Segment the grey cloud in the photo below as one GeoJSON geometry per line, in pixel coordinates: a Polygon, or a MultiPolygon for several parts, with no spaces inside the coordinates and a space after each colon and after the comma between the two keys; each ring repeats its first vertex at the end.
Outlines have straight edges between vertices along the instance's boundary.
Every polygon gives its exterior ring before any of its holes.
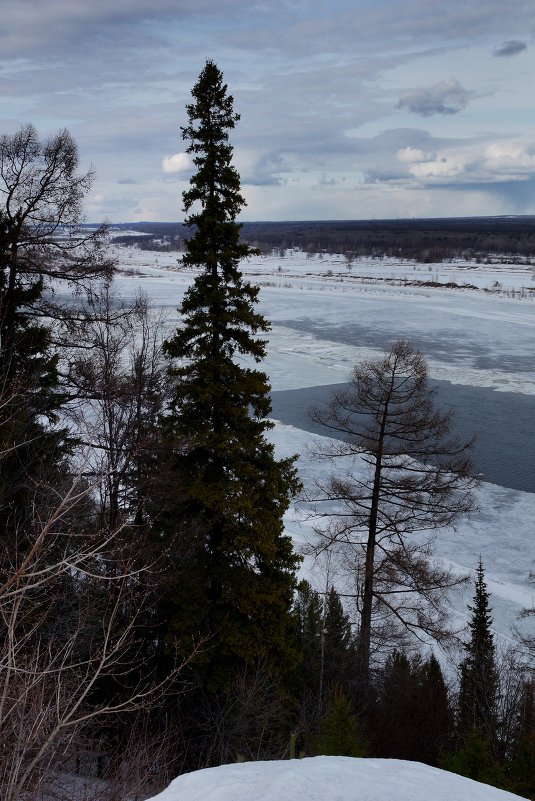
{"type": "Polygon", "coordinates": [[[263,186],[278,186],[284,183],[283,179],[277,173],[283,172],[285,168],[284,160],[280,154],[270,154],[262,157],[258,160],[251,170],[242,171],[241,177],[244,185],[263,186]]]}
{"type": "Polygon", "coordinates": [[[429,87],[423,87],[411,90],[402,95],[396,108],[405,108],[412,112],[428,117],[437,114],[451,115],[462,111],[467,105],[472,93],[464,88],[457,79],[452,78],[429,87]]]}
{"type": "Polygon", "coordinates": [[[485,186],[486,191],[491,192],[502,197],[506,200],[507,206],[513,213],[526,214],[526,209],[532,208],[535,200],[535,175],[531,175],[527,180],[520,182],[516,181],[506,182],[499,182],[485,186]]]}
{"type": "MultiPolygon", "coordinates": [[[[264,48],[271,53],[278,52],[307,55],[324,51],[335,53],[349,52],[356,49],[366,63],[388,48],[388,44],[405,40],[417,56],[421,51],[421,42],[426,41],[434,46],[456,46],[460,40],[470,44],[476,36],[491,35],[495,40],[511,27],[511,9],[503,0],[487,0],[477,3],[450,3],[447,8],[438,0],[403,0],[403,13],[399,13],[399,1],[394,0],[378,3],[374,0],[361,0],[357,3],[350,3],[345,0],[317,0],[312,4],[275,0],[270,3],[253,4],[254,15],[244,14],[240,24],[224,30],[225,41],[245,50],[264,48]],[[310,13],[302,13],[308,5],[310,13]]],[[[533,0],[515,0],[515,18],[523,23],[524,16],[528,25],[533,15],[533,0]]]]}
{"type": "MultiPolygon", "coordinates": [[[[8,16],[9,23],[0,36],[4,53],[15,47],[20,49],[32,44],[39,48],[55,41],[61,41],[66,45],[74,39],[82,38],[97,32],[101,35],[111,28],[115,31],[122,25],[131,30],[135,26],[143,26],[146,36],[149,32],[146,22],[171,19],[177,20],[199,14],[218,15],[222,12],[220,0],[196,0],[194,12],[188,0],[152,0],[149,5],[145,0],[116,0],[112,3],[107,0],[67,0],[48,0],[45,8],[41,0],[26,0],[22,2],[10,4],[8,16]]],[[[245,0],[225,0],[225,10],[246,5],[245,0]]]]}
{"type": "Polygon", "coordinates": [[[504,42],[498,47],[493,50],[493,55],[499,57],[508,57],[516,55],[527,49],[527,44],[519,40],[509,40],[504,42]]]}
{"type": "Polygon", "coordinates": [[[140,185],[140,183],[138,180],[131,178],[121,178],[123,179],[118,179],[117,182],[118,184],[127,185],[140,185]]]}
{"type": "MultiPolygon", "coordinates": [[[[281,209],[290,208],[295,175],[307,186],[318,175],[326,176],[324,186],[346,174],[348,180],[379,182],[411,180],[411,160],[395,158],[398,151],[433,153],[456,145],[433,140],[423,130],[380,130],[391,123],[395,105],[423,116],[459,113],[476,94],[454,80],[428,87],[416,87],[430,59],[447,65],[453,48],[484,47],[489,56],[493,43],[508,45],[527,35],[533,15],[533,0],[515,0],[515,20],[503,0],[448,5],[447,16],[439,0],[406,0],[400,15],[395,0],[363,0],[357,4],[342,0],[315,0],[314,4],[287,0],[197,0],[113,0],[27,0],[3,2],[7,24],[0,27],[0,57],[2,113],[10,126],[31,118],[37,126],[68,127],[79,143],[81,156],[94,164],[105,195],[118,183],[137,182],[157,194],[156,186],[177,205],[177,177],[160,174],[161,159],[184,148],[178,127],[185,122],[184,106],[206,56],[214,58],[222,68],[243,119],[231,137],[244,185],[269,187],[265,192],[251,192],[251,197],[278,197],[281,209]],[[404,86],[412,92],[391,94],[399,78],[393,71],[406,64],[404,86]]],[[[134,194],[135,186],[122,185],[116,194],[134,194]]],[[[438,75],[450,76],[451,65],[438,75]]],[[[410,121],[421,124],[421,116],[410,121]]]]}

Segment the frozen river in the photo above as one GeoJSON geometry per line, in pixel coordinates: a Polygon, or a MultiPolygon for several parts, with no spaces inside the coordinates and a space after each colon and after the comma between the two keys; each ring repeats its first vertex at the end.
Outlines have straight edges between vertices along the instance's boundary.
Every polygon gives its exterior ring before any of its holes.
{"type": "MultiPolygon", "coordinates": [[[[447,289],[425,285],[406,286],[397,279],[430,277],[429,269],[386,261],[358,262],[350,276],[340,260],[320,261],[296,253],[282,261],[274,257],[253,259],[243,265],[248,278],[261,285],[259,309],[273,325],[267,342],[267,356],[261,366],[268,374],[273,388],[273,416],[284,422],[310,431],[309,406],[328,400],[331,386],[345,382],[354,364],[388,350],[397,338],[406,338],[423,352],[428,362],[430,377],[439,390],[439,404],[454,410],[455,430],[463,438],[477,437],[474,455],[475,465],[486,481],[508,488],[535,493],[535,294],[532,290],[535,273],[528,267],[489,265],[467,269],[455,264],[432,265],[431,274],[438,282],[464,281],[467,276],[480,290],[447,289]],[[497,283],[501,291],[491,291],[497,283]]],[[[132,298],[141,287],[156,306],[168,310],[171,330],[179,322],[176,308],[194,276],[176,267],[176,254],[158,255],[159,265],[147,265],[147,255],[136,251],[119,251],[119,260],[130,267],[140,267],[142,275],[118,274],[116,285],[120,298],[132,298]],[[163,265],[166,258],[172,270],[163,265]]]]}
{"type": "MultiPolygon", "coordinates": [[[[476,440],[473,452],[474,468],[484,481],[525,492],[535,493],[535,396],[495,391],[485,387],[468,386],[441,381],[432,381],[432,385],[438,389],[437,405],[454,411],[454,424],[451,430],[462,439],[468,440],[475,434],[476,440]]],[[[310,420],[308,412],[311,406],[327,404],[333,390],[348,385],[338,384],[272,392],[273,417],[281,422],[316,433],[334,435],[310,420]]]]}
{"type": "MultiPolygon", "coordinates": [[[[311,259],[295,253],[283,260],[273,257],[252,260],[244,266],[245,275],[261,286],[259,310],[273,325],[267,337],[267,356],[258,366],[268,374],[273,390],[273,417],[290,424],[278,424],[269,434],[279,458],[299,453],[298,471],[306,488],[325,475],[325,465],[312,459],[309,448],[313,441],[307,414],[310,405],[328,400],[332,387],[346,381],[354,364],[379,356],[398,338],[408,339],[424,353],[429,365],[430,381],[439,388],[439,403],[454,410],[457,433],[465,438],[478,434],[474,460],[486,479],[477,490],[477,511],[454,529],[442,530],[436,544],[436,557],[459,575],[474,570],[483,553],[488,585],[492,598],[494,629],[506,643],[513,641],[512,628],[523,625],[527,634],[529,621],[518,621],[518,612],[533,604],[533,586],[528,574],[532,571],[535,494],[535,358],[535,273],[530,268],[501,265],[464,266],[449,264],[426,267],[379,261],[356,263],[350,276],[342,261],[311,259]],[[467,274],[478,290],[405,285],[403,277],[432,277],[438,282],[464,281],[467,274]],[[398,284],[380,283],[394,278],[398,284]]],[[[128,303],[142,288],[155,306],[167,312],[170,335],[180,321],[176,309],[194,276],[177,266],[177,254],[149,255],[125,248],[117,253],[120,262],[133,271],[116,276],[116,294],[128,303]]],[[[315,540],[314,521],[306,521],[295,501],[285,514],[285,528],[298,549],[315,540]]],[[[452,623],[455,628],[466,624],[471,587],[452,598],[452,623]]],[[[302,576],[316,582],[313,565],[304,563],[302,576]]],[[[351,469],[359,469],[358,459],[351,469]]]]}

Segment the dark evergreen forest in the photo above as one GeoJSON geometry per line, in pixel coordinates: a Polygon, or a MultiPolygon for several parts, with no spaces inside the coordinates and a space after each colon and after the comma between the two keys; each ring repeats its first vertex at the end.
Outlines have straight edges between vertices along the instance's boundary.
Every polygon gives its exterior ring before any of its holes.
{"type": "MultiPolygon", "coordinates": [[[[279,252],[294,248],[310,253],[331,253],[354,257],[371,257],[380,258],[387,256],[427,263],[446,261],[459,258],[476,261],[491,260],[493,256],[499,256],[501,261],[509,259],[514,262],[530,261],[535,258],[535,218],[530,216],[498,217],[338,221],[264,222],[244,222],[241,231],[242,239],[265,253],[279,252]]],[[[113,237],[116,242],[151,250],[181,249],[189,235],[187,227],[177,223],[126,223],[121,226],[114,226],[113,237]],[[121,228],[144,233],[144,238],[119,233],[121,228]]]]}

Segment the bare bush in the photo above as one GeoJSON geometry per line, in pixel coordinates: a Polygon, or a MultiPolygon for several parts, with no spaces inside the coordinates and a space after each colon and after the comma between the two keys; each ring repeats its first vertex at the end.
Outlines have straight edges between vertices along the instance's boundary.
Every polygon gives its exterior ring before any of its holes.
{"type": "Polygon", "coordinates": [[[115,720],[122,714],[145,708],[164,692],[176,675],[179,667],[158,683],[139,664],[138,619],[142,612],[145,598],[139,593],[140,577],[154,567],[149,565],[132,569],[123,560],[121,572],[108,572],[106,565],[110,559],[116,568],[118,562],[114,550],[120,531],[77,531],[72,524],[74,514],[96,489],[77,478],[40,527],[29,548],[21,556],[1,564],[0,607],[2,634],[0,642],[0,793],[3,801],[18,801],[54,782],[58,770],[77,750],[94,742],[103,720],[115,720]]]}

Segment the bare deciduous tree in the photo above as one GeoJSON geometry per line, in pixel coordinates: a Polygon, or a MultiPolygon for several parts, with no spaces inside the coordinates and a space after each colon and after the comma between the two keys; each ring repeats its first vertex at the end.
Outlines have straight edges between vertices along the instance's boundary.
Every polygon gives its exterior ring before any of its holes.
{"type": "Polygon", "coordinates": [[[55,300],[55,292],[59,286],[77,291],[94,284],[96,279],[109,280],[114,264],[106,255],[106,226],[92,228],[83,226],[82,202],[92,183],[92,172],[80,173],[77,146],[69,131],[63,130],[43,142],[32,125],[26,125],[14,134],[0,136],[0,228],[2,232],[2,256],[0,282],[0,361],[4,374],[8,367],[17,371],[15,361],[19,358],[21,321],[32,320],[40,319],[45,322],[45,330],[51,330],[55,320],[54,336],[63,341],[69,331],[72,338],[77,316],[72,304],[55,300]]]}
{"type": "Polygon", "coordinates": [[[77,437],[90,448],[90,469],[93,474],[105,476],[100,485],[102,513],[111,529],[128,519],[139,524],[143,518],[144,498],[150,487],[150,473],[154,474],[154,460],[155,442],[159,437],[159,421],[175,380],[169,374],[167,363],[163,356],[162,345],[166,333],[164,316],[151,312],[146,296],[139,294],[132,305],[126,307],[108,287],[101,292],[89,295],[86,303],[87,321],[69,362],[67,381],[71,389],[71,398],[67,405],[67,416],[77,437]]]}
{"type": "Polygon", "coordinates": [[[97,725],[126,713],[146,708],[167,689],[176,677],[179,666],[157,683],[139,663],[139,641],[138,622],[144,611],[145,599],[139,590],[145,572],[154,568],[150,565],[130,567],[120,544],[123,571],[111,574],[106,565],[109,560],[116,566],[119,562],[114,552],[121,529],[100,531],[73,529],[72,519],[96,489],[77,478],[45,520],[36,522],[32,544],[25,553],[11,560],[4,553],[0,570],[0,795],[4,801],[20,801],[27,793],[54,781],[58,769],[70,759],[78,746],[97,742],[97,725]]]}
{"type": "Polygon", "coordinates": [[[64,432],[47,424],[56,423],[66,395],[58,374],[58,350],[64,342],[77,340],[78,313],[71,294],[85,290],[99,279],[105,284],[111,275],[112,263],[105,255],[105,227],[94,230],[83,226],[82,201],[91,184],[91,173],[79,174],[76,143],[66,130],[45,141],[40,140],[33,126],[27,125],[14,134],[0,136],[0,378],[6,403],[0,415],[0,519],[4,539],[11,539],[11,547],[23,547],[17,533],[30,524],[33,499],[37,485],[51,483],[62,468],[62,459],[70,449],[64,432]],[[7,449],[14,447],[12,458],[6,458],[7,449]]]}
{"type": "Polygon", "coordinates": [[[320,537],[316,550],[341,546],[350,550],[355,560],[360,623],[358,649],[359,677],[364,697],[369,686],[370,650],[373,623],[391,617],[412,634],[422,632],[437,638],[443,637],[445,620],[444,592],[461,580],[433,561],[432,532],[453,523],[472,509],[474,500],[471,490],[469,444],[449,437],[451,416],[434,409],[434,392],[429,386],[425,358],[407,342],[398,341],[386,356],[365,362],[354,370],[350,389],[335,393],[329,406],[312,410],[313,419],[343,438],[319,447],[318,456],[330,459],[351,458],[351,467],[318,484],[314,511],[328,519],[327,524],[317,526],[320,537]],[[409,538],[419,531],[430,536],[409,538]],[[329,503],[329,511],[323,511],[325,502],[329,503]]]}
{"type": "Polygon", "coordinates": [[[11,232],[9,289],[13,289],[18,281],[27,284],[43,278],[76,281],[110,274],[111,262],[105,258],[104,247],[105,226],[97,229],[83,228],[82,203],[91,186],[93,175],[91,171],[83,174],[78,173],[79,161],[76,143],[66,129],[42,142],[34,127],[29,123],[14,134],[0,136],[0,198],[2,210],[11,232]]]}

